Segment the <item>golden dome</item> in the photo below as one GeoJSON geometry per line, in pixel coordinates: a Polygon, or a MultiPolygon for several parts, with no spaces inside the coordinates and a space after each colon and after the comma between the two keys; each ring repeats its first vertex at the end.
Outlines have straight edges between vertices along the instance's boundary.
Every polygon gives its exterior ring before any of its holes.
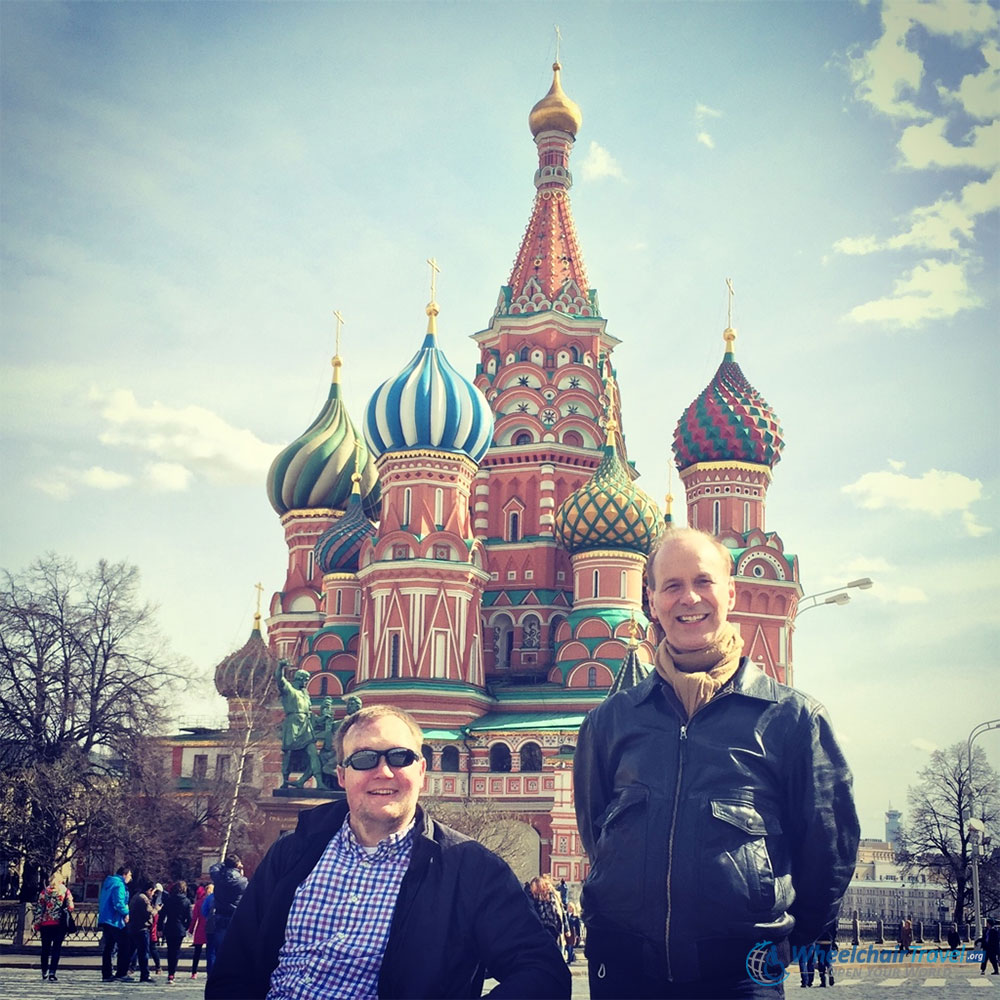
{"type": "Polygon", "coordinates": [[[534,105],[529,116],[529,127],[534,137],[544,130],[557,129],[575,136],[582,122],[582,114],[578,105],[566,96],[561,87],[559,74],[561,69],[561,64],[556,61],[553,65],[554,76],[552,85],[547,95],[534,105]]]}

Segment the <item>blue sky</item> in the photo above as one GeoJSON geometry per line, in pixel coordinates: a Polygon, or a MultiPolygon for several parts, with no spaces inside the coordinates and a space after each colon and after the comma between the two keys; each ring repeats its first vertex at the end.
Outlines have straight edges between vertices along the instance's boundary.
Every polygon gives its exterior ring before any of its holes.
{"type": "MultiPolygon", "coordinates": [[[[14,3],[0,5],[2,60],[2,469],[0,563],[17,570],[48,549],[91,563],[101,557],[135,561],[174,649],[194,662],[207,680],[183,705],[184,714],[215,715],[223,708],[209,685],[213,667],[249,634],[258,579],[268,595],[284,581],[285,547],[263,483],[272,456],[310,424],[328,391],[335,308],[343,313],[344,396],[357,424],[371,391],[410,359],[424,335],[429,255],[438,258],[439,341],[453,364],[471,375],[477,356],[469,336],[486,326],[530,215],[536,159],[526,115],[548,88],[559,23],[564,88],[584,112],[573,156],[573,209],[588,274],[614,336],[627,443],[650,495],[667,492],[670,441],[678,415],[710,379],[722,356],[727,277],[733,278],[737,360],[782,419],[787,445],[769,494],[768,523],[799,556],[806,594],[867,574],[877,583],[845,607],[823,607],[802,618],[796,633],[796,683],[828,704],[855,770],[864,834],[880,836],[887,801],[905,810],[906,789],[932,747],[952,744],[997,712],[998,553],[996,356],[1000,134],[996,3],[943,3],[756,2],[624,3],[14,3]]],[[[981,739],[1000,766],[1000,738],[981,739]]]]}

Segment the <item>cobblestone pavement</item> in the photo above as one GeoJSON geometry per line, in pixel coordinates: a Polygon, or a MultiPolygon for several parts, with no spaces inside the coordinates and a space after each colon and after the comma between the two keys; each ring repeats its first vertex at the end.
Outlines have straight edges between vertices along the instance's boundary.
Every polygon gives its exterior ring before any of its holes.
{"type": "Polygon", "coordinates": [[[99,969],[69,969],[58,971],[58,983],[42,982],[39,971],[22,968],[0,968],[0,999],[5,1000],[91,1000],[96,997],[102,1000],[120,1000],[127,997],[136,1000],[144,996],[153,996],[171,1000],[203,1000],[205,979],[203,975],[194,980],[189,975],[177,977],[174,984],[168,986],[163,973],[148,984],[143,983],[101,982],[99,969]]]}
{"type": "MultiPolygon", "coordinates": [[[[978,967],[971,969],[959,968],[939,970],[895,968],[866,970],[861,973],[847,972],[837,977],[833,993],[828,986],[820,995],[825,1000],[835,1000],[839,995],[844,1000],[930,1000],[956,997],[971,1000],[1000,1000],[1000,977],[979,976],[978,967]]],[[[25,968],[0,968],[0,1000],[136,1000],[144,996],[154,996],[169,1000],[202,1000],[204,988],[204,975],[192,981],[189,976],[179,976],[174,985],[167,986],[164,974],[149,984],[103,983],[98,980],[99,970],[69,968],[58,973],[59,983],[42,983],[39,971],[25,968]]],[[[584,962],[577,962],[573,968],[572,1000],[590,1000],[584,962]]],[[[798,971],[793,969],[785,985],[785,994],[790,1000],[807,995],[798,984],[798,971]]],[[[817,980],[807,996],[814,998],[819,987],[817,980]]]]}

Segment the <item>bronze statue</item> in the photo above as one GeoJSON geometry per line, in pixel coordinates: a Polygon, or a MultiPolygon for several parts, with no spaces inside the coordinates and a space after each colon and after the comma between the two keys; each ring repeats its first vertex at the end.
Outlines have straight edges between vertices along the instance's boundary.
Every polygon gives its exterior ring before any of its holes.
{"type": "MultiPolygon", "coordinates": [[[[317,737],[322,743],[319,754],[322,765],[322,786],[334,790],[339,788],[336,772],[338,762],[335,739],[339,724],[334,721],[333,699],[328,697],[323,700],[317,733],[317,737]]],[[[346,700],[346,713],[345,717],[356,713],[362,706],[362,698],[351,694],[346,700]]]]}
{"type": "Polygon", "coordinates": [[[297,670],[290,684],[283,673],[288,661],[280,660],[276,672],[276,682],[285,713],[281,731],[283,755],[282,760],[283,787],[303,787],[310,777],[315,778],[317,786],[322,783],[322,767],[316,747],[316,735],[310,697],[305,689],[310,676],[307,670],[297,670]],[[293,751],[305,750],[308,758],[308,766],[297,781],[293,783],[289,780],[293,751]]]}

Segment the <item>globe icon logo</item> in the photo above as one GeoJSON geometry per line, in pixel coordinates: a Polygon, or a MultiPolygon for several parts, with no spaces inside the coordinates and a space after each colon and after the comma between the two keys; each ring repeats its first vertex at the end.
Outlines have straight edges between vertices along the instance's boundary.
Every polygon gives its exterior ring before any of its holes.
{"type": "Polygon", "coordinates": [[[779,958],[777,946],[772,941],[763,941],[754,945],[748,952],[746,960],[746,969],[750,978],[761,985],[776,985],[784,982],[788,975],[788,971],[779,958]]]}

